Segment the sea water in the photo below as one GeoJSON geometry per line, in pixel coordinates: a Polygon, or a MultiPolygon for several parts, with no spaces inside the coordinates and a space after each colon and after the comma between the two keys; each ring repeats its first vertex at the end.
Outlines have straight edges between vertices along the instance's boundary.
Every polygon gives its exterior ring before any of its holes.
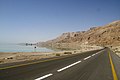
{"type": "Polygon", "coordinates": [[[53,50],[41,47],[36,47],[35,49],[35,45],[31,46],[22,45],[14,44],[0,44],[0,52],[55,52],[53,50]]]}

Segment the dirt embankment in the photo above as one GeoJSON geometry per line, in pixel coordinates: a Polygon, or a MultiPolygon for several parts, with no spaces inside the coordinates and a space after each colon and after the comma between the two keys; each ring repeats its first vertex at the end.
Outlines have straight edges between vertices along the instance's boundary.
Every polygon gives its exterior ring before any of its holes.
{"type": "Polygon", "coordinates": [[[120,57],[120,46],[116,46],[111,48],[113,51],[114,52],[120,57]]]}

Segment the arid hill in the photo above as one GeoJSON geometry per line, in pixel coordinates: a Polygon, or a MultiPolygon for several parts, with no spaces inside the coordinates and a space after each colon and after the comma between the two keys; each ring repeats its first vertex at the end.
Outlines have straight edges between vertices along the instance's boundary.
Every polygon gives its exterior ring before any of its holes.
{"type": "Polygon", "coordinates": [[[115,21],[106,25],[97,27],[90,28],[90,29],[86,31],[74,32],[70,32],[64,33],[60,36],[55,39],[40,43],[38,43],[42,45],[41,46],[49,47],[58,48],[71,48],[75,47],[78,48],[80,44],[81,45],[90,45],[105,46],[120,46],[120,20],[116,21],[115,21]]]}

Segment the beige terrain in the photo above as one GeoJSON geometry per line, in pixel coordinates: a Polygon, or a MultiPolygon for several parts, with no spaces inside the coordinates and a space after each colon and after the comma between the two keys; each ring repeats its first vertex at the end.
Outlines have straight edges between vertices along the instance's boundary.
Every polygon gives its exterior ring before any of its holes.
{"type": "Polygon", "coordinates": [[[42,54],[44,53],[32,52],[15,52],[17,53],[7,52],[8,53],[3,52],[5,53],[0,53],[0,64],[13,62],[17,62],[24,61],[33,60],[45,58],[52,57],[55,56],[50,53],[46,53],[42,54]]]}

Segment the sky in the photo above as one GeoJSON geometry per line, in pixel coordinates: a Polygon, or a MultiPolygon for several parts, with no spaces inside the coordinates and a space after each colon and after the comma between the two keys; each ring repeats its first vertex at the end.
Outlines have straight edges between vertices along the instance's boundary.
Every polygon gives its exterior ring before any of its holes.
{"type": "Polygon", "coordinates": [[[63,33],[68,32],[72,32],[88,30],[90,27],[101,26],[109,23],[116,20],[120,20],[120,0],[0,0],[0,43],[20,43],[29,42],[33,43],[41,41],[46,41],[55,38],[63,33]]]}

